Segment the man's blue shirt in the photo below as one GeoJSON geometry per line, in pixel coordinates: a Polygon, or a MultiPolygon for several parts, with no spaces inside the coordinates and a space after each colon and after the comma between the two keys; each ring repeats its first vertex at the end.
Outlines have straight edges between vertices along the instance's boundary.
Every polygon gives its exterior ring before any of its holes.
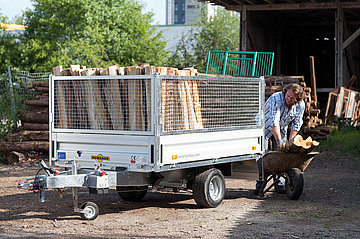
{"type": "Polygon", "coordinates": [[[284,94],[283,92],[278,92],[271,95],[268,99],[265,104],[265,139],[269,140],[269,139],[273,134],[273,126],[279,126],[282,140],[287,140],[287,130],[289,124],[292,130],[299,131],[303,123],[303,116],[305,108],[305,104],[303,100],[299,103],[296,103],[289,109],[286,104],[284,94]]]}

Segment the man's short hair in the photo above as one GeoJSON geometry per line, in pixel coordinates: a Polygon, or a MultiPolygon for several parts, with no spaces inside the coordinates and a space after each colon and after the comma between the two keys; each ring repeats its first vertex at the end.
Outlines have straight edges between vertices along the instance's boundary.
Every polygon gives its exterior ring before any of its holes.
{"type": "Polygon", "coordinates": [[[296,101],[299,102],[303,100],[304,98],[304,92],[303,87],[295,83],[291,84],[290,84],[285,87],[284,87],[283,91],[285,95],[287,91],[291,89],[297,96],[297,97],[296,101]]]}

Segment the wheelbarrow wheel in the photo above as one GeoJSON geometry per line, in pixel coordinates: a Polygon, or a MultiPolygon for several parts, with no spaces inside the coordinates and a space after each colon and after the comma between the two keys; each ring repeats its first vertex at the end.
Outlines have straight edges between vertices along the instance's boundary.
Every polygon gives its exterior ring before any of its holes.
{"type": "Polygon", "coordinates": [[[304,182],[303,174],[300,169],[296,168],[291,168],[293,169],[288,170],[285,184],[285,191],[288,198],[292,200],[296,200],[300,198],[301,195],[303,190],[304,182]]]}
{"type": "Polygon", "coordinates": [[[197,175],[193,183],[193,193],[194,199],[197,204],[202,207],[210,208],[214,208],[220,205],[225,195],[225,180],[223,175],[221,171],[217,169],[213,168],[197,175]]]}

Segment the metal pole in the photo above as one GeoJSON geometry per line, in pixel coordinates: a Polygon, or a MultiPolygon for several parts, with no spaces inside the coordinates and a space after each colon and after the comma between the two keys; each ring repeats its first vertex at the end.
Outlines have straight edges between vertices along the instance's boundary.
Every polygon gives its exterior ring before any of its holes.
{"type": "Polygon", "coordinates": [[[15,102],[15,98],[13,90],[13,85],[12,81],[11,72],[10,66],[8,66],[9,83],[10,87],[10,91],[11,101],[13,113],[13,118],[14,128],[17,128],[16,110],[15,102]]]}

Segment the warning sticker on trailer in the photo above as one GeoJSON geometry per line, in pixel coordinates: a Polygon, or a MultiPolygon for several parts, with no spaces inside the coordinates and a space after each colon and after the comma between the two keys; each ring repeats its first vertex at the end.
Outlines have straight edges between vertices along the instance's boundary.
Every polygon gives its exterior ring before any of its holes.
{"type": "Polygon", "coordinates": [[[107,156],[103,156],[102,154],[98,154],[100,155],[94,156],[92,154],[91,159],[93,160],[97,160],[99,162],[105,161],[109,161],[110,159],[111,158],[107,156]]]}

